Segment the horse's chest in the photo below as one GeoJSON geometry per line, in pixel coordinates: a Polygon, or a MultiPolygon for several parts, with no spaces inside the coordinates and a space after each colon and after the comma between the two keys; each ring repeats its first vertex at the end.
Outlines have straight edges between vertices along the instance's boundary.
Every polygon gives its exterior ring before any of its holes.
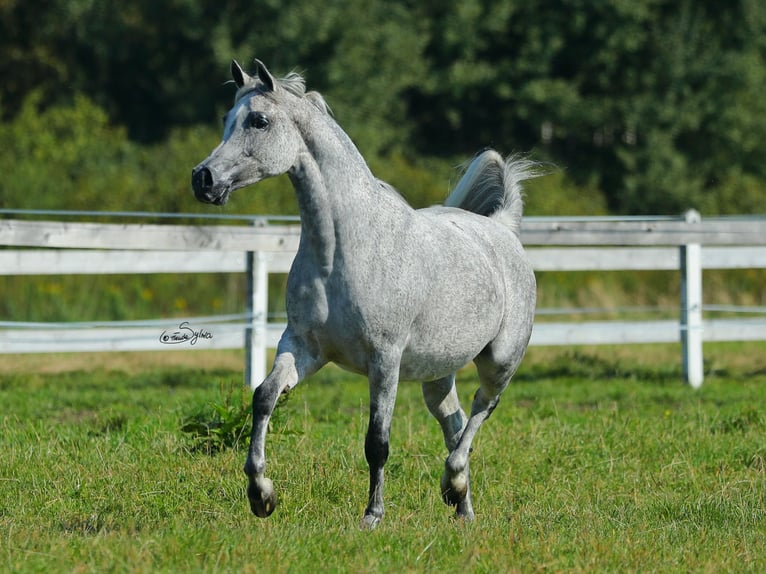
{"type": "Polygon", "coordinates": [[[286,306],[289,320],[295,326],[313,329],[318,328],[325,324],[329,315],[329,307],[326,284],[319,276],[310,276],[294,277],[292,273],[288,279],[288,284],[286,306]]]}
{"type": "Polygon", "coordinates": [[[327,277],[291,274],[288,280],[287,313],[293,331],[300,335],[320,354],[327,359],[359,372],[364,370],[369,350],[382,335],[397,330],[390,324],[398,314],[392,312],[384,313],[374,302],[380,298],[380,294],[362,293],[354,285],[334,275],[327,277]]]}

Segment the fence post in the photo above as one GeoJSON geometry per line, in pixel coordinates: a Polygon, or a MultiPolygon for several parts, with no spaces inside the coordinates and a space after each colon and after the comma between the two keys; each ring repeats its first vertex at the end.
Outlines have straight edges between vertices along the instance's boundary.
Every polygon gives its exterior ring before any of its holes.
{"type": "MultiPolygon", "coordinates": [[[[681,305],[680,334],[682,349],[682,357],[683,373],[686,380],[692,387],[699,388],[703,381],[702,302],[702,276],[701,243],[692,243],[680,246],[681,296],[681,305]]],[[[698,224],[702,221],[700,214],[695,210],[689,210],[684,215],[686,222],[690,224],[698,224]]]]}
{"type": "Polygon", "coordinates": [[[266,375],[266,327],[267,311],[268,277],[266,256],[263,252],[257,251],[255,252],[246,252],[246,274],[247,278],[246,307],[246,316],[247,326],[245,330],[245,385],[253,389],[260,385],[266,375]]]}

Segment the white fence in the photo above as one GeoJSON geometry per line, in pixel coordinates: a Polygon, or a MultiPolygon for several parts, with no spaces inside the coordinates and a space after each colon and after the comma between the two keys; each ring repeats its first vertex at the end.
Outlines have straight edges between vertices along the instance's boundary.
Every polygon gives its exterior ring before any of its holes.
{"type": "MultiPolygon", "coordinates": [[[[267,322],[267,274],[287,272],[297,247],[301,229],[295,224],[270,224],[264,219],[254,219],[251,225],[190,225],[110,224],[0,219],[0,245],[25,249],[0,249],[0,275],[245,272],[248,284],[247,308],[240,315],[147,321],[68,323],[19,323],[0,320],[0,353],[28,353],[246,347],[246,384],[255,385],[264,377],[266,348],[274,348],[285,325],[267,322]]],[[[723,218],[702,220],[692,211],[684,218],[525,218],[521,235],[536,271],[678,270],[683,276],[678,320],[636,321],[536,322],[531,345],[565,345],[681,342],[685,379],[695,387],[703,381],[702,341],[766,340],[765,317],[709,320],[703,322],[702,269],[766,268],[766,218],[723,218]]]]}

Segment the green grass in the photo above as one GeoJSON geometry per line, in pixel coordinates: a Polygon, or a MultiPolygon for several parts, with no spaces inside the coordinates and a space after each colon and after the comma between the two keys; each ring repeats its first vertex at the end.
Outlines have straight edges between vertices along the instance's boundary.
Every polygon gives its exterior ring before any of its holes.
{"type": "MultiPolygon", "coordinates": [[[[434,572],[631,571],[760,572],[766,569],[766,410],[763,397],[766,372],[757,364],[712,372],[699,392],[682,385],[676,362],[612,358],[607,353],[531,351],[529,361],[477,437],[472,458],[476,522],[456,522],[438,496],[444,454],[440,432],[423,405],[418,385],[402,384],[397,401],[386,487],[386,515],[379,529],[367,533],[357,528],[366,501],[367,469],[362,450],[367,419],[366,381],[329,368],[295,389],[274,416],[267,446],[269,473],[280,495],[280,507],[267,521],[249,514],[242,468],[246,443],[221,439],[216,448],[200,448],[199,422],[207,421],[236,433],[239,406],[248,400],[238,371],[152,368],[114,372],[102,369],[46,374],[28,370],[0,374],[0,572],[434,572]]],[[[473,371],[467,370],[459,389],[466,404],[476,386],[473,371]]]]}

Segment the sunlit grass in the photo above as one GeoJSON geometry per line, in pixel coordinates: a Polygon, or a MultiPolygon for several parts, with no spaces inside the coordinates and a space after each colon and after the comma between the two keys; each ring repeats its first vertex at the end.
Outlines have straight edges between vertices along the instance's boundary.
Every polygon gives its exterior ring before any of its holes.
{"type": "MultiPolygon", "coordinates": [[[[645,354],[615,357],[583,350],[579,352],[531,350],[528,362],[476,439],[472,460],[476,522],[458,523],[438,496],[444,454],[440,430],[424,408],[418,385],[402,384],[398,398],[387,475],[385,520],[375,532],[361,532],[357,526],[366,502],[367,469],[362,450],[367,419],[366,381],[330,368],[295,389],[274,415],[267,445],[269,471],[280,496],[280,507],[267,521],[249,514],[242,470],[246,442],[208,451],[196,447],[193,435],[182,430],[185,421],[212,406],[247,401],[240,392],[241,374],[238,370],[169,369],[91,370],[46,375],[28,371],[0,375],[0,570],[12,572],[60,571],[65,572],[339,572],[718,571],[759,572],[766,568],[766,446],[766,407],[762,400],[765,376],[756,362],[721,374],[711,373],[698,392],[683,385],[673,351],[662,362],[647,362],[645,354]]],[[[477,384],[467,368],[459,390],[466,404],[477,384]]]]}

